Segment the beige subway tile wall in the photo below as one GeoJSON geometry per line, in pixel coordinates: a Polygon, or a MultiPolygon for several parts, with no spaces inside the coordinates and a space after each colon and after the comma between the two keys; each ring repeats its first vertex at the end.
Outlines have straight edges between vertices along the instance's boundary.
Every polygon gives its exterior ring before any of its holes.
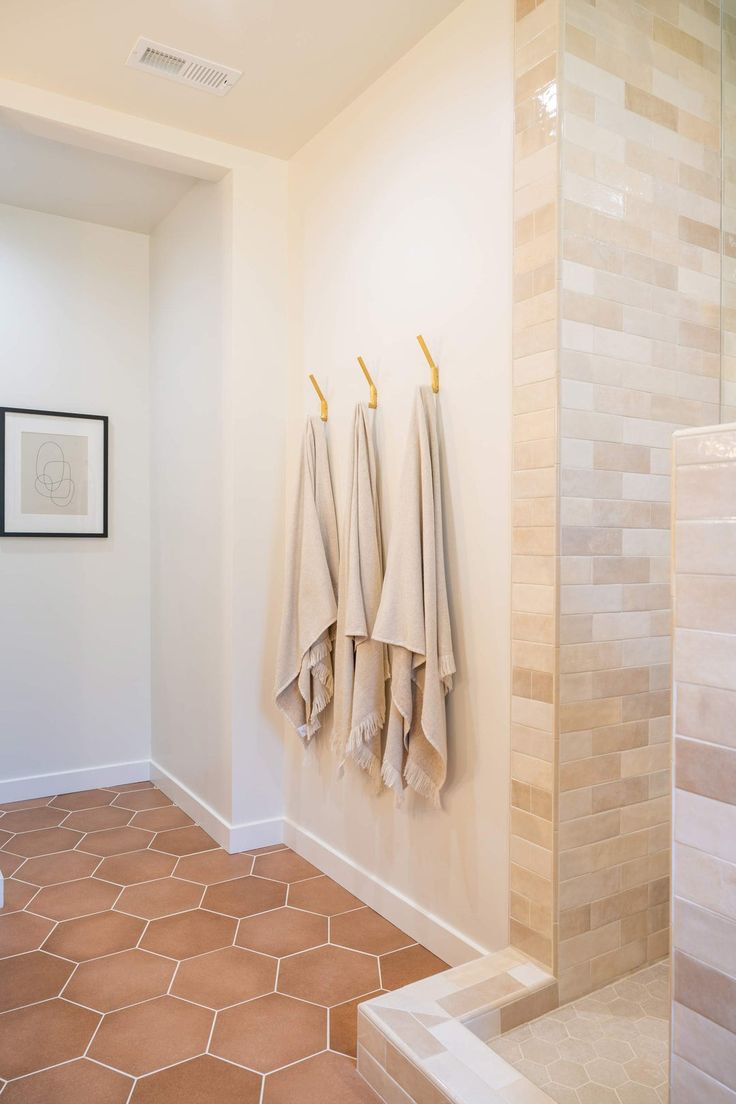
{"type": "Polygon", "coordinates": [[[675,429],[718,422],[720,358],[720,200],[720,12],[709,0],[669,3],[566,0],[564,10],[561,171],[560,512],[560,620],[559,969],[561,1000],[572,998],[665,955],[668,949],[670,774],[670,441],[675,429]]]}
{"type": "Polygon", "coordinates": [[[515,71],[515,205],[513,395],[514,441],[513,471],[512,620],[512,711],[510,917],[512,943],[550,968],[554,965],[556,900],[555,892],[556,688],[558,557],[558,441],[559,377],[557,358],[558,335],[559,191],[558,88],[560,9],[558,0],[518,0],[516,10],[515,71]]]}
{"type": "Polygon", "coordinates": [[[723,169],[722,192],[722,358],[721,421],[730,422],[736,419],[736,0],[722,0],[722,159],[723,169]]]}
{"type": "Polygon", "coordinates": [[[692,431],[676,436],[674,463],[674,601],[675,757],[673,929],[673,1038],[671,1080],[671,1104],[689,1104],[694,1100],[729,1099],[736,1090],[736,739],[736,619],[734,609],[736,562],[712,557],[712,545],[736,528],[736,428],[728,425],[698,432],[692,431]]]}
{"type": "Polygon", "coordinates": [[[720,9],[708,0],[564,0],[521,4],[517,12],[516,246],[514,661],[512,824],[512,941],[558,971],[562,1001],[579,996],[668,953],[670,844],[670,451],[673,431],[719,422],[721,217],[720,210],[720,9]]]}

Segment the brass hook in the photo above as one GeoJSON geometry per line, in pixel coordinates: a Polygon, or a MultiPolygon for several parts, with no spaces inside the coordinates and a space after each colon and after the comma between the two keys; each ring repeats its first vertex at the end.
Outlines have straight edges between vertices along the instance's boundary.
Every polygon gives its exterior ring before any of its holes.
{"type": "Polygon", "coordinates": [[[431,372],[431,381],[432,389],[435,394],[439,393],[439,370],[431,355],[424,339],[422,335],[417,335],[417,340],[428,362],[431,372]]]}
{"type": "Polygon", "coordinates": [[[377,409],[377,390],[370,374],[362,357],[358,356],[357,358],[358,362],[367,381],[370,389],[369,408],[372,409],[377,409]]]}
{"type": "Polygon", "coordinates": [[[328,404],[313,374],[309,374],[309,379],[317,394],[320,400],[320,416],[322,421],[325,422],[328,420],[328,404]]]}

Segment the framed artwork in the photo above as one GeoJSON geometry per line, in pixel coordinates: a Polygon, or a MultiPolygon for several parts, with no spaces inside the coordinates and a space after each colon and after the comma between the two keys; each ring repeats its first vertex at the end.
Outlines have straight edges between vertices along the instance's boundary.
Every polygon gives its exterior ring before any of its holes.
{"type": "Polygon", "coordinates": [[[108,537],[108,417],[100,416],[0,407],[0,537],[108,537]]]}

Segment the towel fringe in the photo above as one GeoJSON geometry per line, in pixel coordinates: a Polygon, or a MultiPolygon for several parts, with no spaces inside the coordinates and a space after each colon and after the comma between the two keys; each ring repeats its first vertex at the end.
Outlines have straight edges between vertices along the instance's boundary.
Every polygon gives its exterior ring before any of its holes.
{"type": "Polygon", "coordinates": [[[363,744],[349,752],[349,753],[358,766],[369,774],[370,778],[377,778],[380,774],[380,762],[367,745],[363,744]]]}
{"type": "Polygon", "coordinates": [[[401,773],[388,762],[384,760],[381,770],[381,776],[383,781],[386,786],[394,791],[398,803],[403,795],[403,785],[401,773]]]}
{"type": "Polygon", "coordinates": [[[427,774],[415,763],[407,762],[404,771],[404,777],[408,786],[427,799],[437,808],[441,808],[440,799],[439,788],[427,774]]]}
{"type": "Polygon", "coordinates": [[[332,641],[328,638],[320,643],[317,643],[309,649],[310,668],[314,667],[327,657],[332,650],[332,641]]]}
{"type": "Polygon", "coordinates": [[[352,727],[347,743],[348,753],[353,754],[362,746],[382,732],[385,719],[385,715],[379,711],[372,711],[359,725],[352,727]]]}

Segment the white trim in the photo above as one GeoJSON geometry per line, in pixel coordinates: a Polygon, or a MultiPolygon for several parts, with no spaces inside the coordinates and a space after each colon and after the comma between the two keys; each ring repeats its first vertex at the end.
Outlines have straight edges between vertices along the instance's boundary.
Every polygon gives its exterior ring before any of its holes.
{"type": "Polygon", "coordinates": [[[166,795],[190,816],[221,846],[232,853],[283,842],[283,822],[281,818],[232,825],[185,784],[152,759],[150,766],[152,779],[166,795]]]}
{"type": "Polygon", "coordinates": [[[76,792],[96,788],[147,780],[150,776],[150,762],[145,760],[52,773],[42,774],[0,781],[0,804],[40,797],[50,797],[58,794],[76,792]]]}
{"type": "Polygon", "coordinates": [[[287,818],[285,823],[284,842],[380,914],[452,966],[457,966],[491,952],[456,929],[327,843],[287,818]]]}

